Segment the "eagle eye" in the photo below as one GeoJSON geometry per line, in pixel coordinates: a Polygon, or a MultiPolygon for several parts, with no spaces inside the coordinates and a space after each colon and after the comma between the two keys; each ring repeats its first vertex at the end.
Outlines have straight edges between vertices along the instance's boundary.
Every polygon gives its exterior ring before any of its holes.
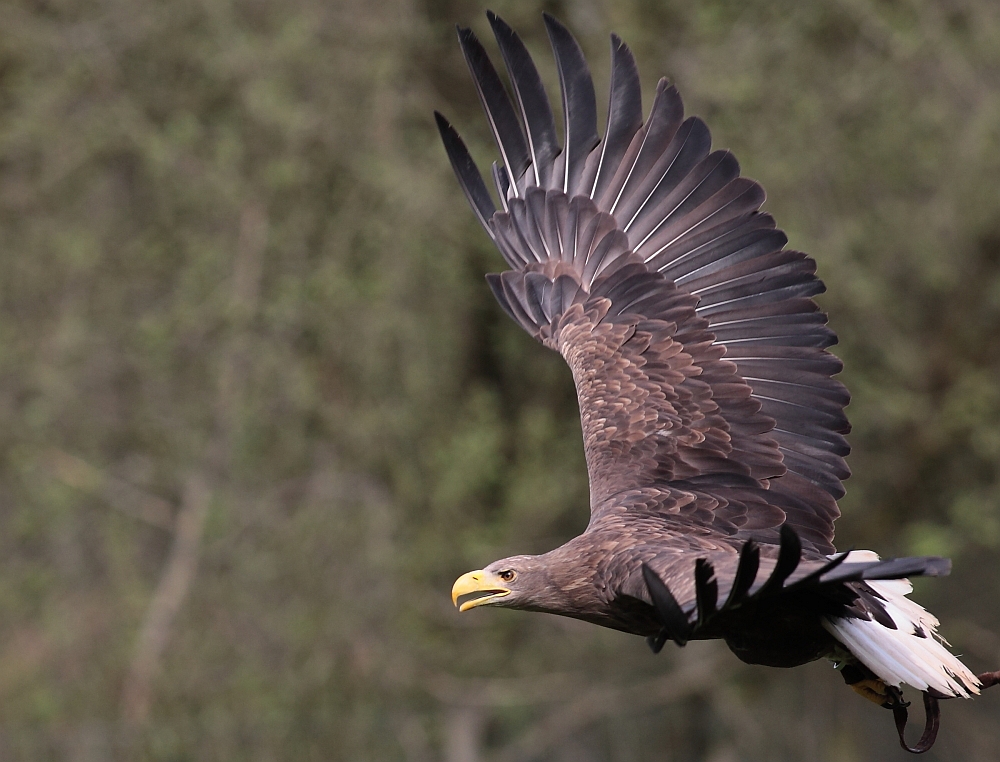
{"type": "Polygon", "coordinates": [[[512,570],[503,570],[498,572],[498,577],[505,582],[510,582],[516,577],[516,573],[512,570]]]}

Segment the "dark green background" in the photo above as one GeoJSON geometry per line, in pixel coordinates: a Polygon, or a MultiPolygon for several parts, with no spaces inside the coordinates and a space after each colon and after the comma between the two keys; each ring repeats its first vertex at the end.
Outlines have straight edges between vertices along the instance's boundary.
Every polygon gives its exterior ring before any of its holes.
{"type": "MultiPolygon", "coordinates": [[[[901,760],[889,713],[858,698],[824,662],[787,672],[743,666],[717,642],[651,655],[642,640],[565,620],[501,610],[456,614],[447,595],[456,575],[507,554],[547,550],[585,527],[586,480],[572,380],[559,358],[531,341],[493,305],[482,273],[503,267],[456,185],[430,117],[435,107],[453,119],[483,163],[492,158],[485,125],[454,36],[456,21],[489,36],[481,2],[398,0],[14,0],[2,3],[0,30],[0,760],[391,760],[456,762],[534,760],[901,760]]],[[[918,584],[917,596],[944,619],[943,632],[976,670],[1000,668],[1000,8],[993,0],[726,0],[627,0],[549,3],[505,0],[491,6],[522,32],[553,90],[556,83],[539,12],[555,12],[579,35],[604,102],[611,29],[634,47],[648,99],[660,74],[676,80],[688,106],[769,190],[767,205],[796,247],[814,254],[830,292],[820,299],[840,337],[855,433],[839,546],[953,556],[953,577],[918,584]]],[[[946,702],[939,744],[927,759],[998,760],[1000,694],[978,702],[946,702]]]]}

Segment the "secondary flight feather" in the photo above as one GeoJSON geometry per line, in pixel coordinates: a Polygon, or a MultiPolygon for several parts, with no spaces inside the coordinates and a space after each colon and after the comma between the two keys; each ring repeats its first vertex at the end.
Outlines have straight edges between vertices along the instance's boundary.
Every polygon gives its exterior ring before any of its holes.
{"type": "Polygon", "coordinates": [[[547,554],[506,558],[458,578],[452,596],[462,610],[491,605],[554,613],[645,636],[656,652],[667,642],[721,637],[744,662],[788,667],[827,656],[859,693],[895,712],[903,748],[922,752],[934,742],[938,698],[972,697],[1000,674],[973,674],[936,638],[937,619],[907,598],[909,576],[947,574],[949,561],[930,557],[881,560],[869,551],[837,554],[833,542],[838,499],[844,494],[848,392],[835,377],[842,363],[827,350],[837,339],[812,297],[824,290],[811,257],[785,247],[786,237],[760,208],[766,198],[760,185],[742,176],[732,153],[712,150],[709,129],[698,117],[686,118],[677,88],[661,79],[648,116],[644,120],[638,71],[630,49],[613,34],[611,84],[604,138],[598,135],[595,91],[583,53],[569,31],[550,15],[543,16],[559,73],[563,141],[559,144],[552,106],[538,71],[519,36],[495,14],[487,14],[510,81],[512,99],[481,42],[471,30],[459,28],[459,41],[501,156],[491,169],[499,208],[460,136],[440,113],[435,116],[449,159],[475,214],[511,269],[486,278],[500,306],[533,337],[564,356],[576,384],[590,484],[591,519],[586,532],[547,554]],[[904,682],[923,691],[928,714],[927,731],[914,748],[903,740],[906,710],[899,688],[904,682]]]}

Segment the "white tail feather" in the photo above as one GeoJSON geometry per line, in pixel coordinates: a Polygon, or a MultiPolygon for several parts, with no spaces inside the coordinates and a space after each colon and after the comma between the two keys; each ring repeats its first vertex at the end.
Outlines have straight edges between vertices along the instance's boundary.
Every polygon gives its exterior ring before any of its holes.
{"type": "MultiPolygon", "coordinates": [[[[898,686],[905,683],[921,690],[932,688],[946,695],[969,698],[979,693],[980,681],[962,662],[945,648],[944,641],[936,633],[938,619],[905,596],[913,590],[909,579],[878,581],[866,581],[867,585],[884,598],[883,605],[898,628],[893,630],[873,620],[850,618],[825,618],[822,625],[860,661],[888,684],[898,686]]],[[[853,551],[847,561],[878,561],[878,556],[870,551],[853,551]]]]}

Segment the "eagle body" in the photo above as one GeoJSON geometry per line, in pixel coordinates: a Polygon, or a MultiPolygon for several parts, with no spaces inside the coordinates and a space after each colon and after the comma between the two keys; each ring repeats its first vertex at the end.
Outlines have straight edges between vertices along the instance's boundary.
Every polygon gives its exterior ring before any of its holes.
{"type": "Polygon", "coordinates": [[[905,714],[897,688],[903,681],[932,697],[973,696],[982,682],[941,644],[935,618],[908,598],[910,576],[948,574],[948,560],[928,557],[881,560],[869,550],[838,554],[833,542],[846,468],[849,393],[835,377],[843,366],[828,349],[837,339],[812,297],[825,290],[810,256],[784,247],[788,239],[762,207],[765,196],[760,184],[740,176],[739,164],[729,151],[712,151],[708,127],[697,117],[686,117],[678,90],[661,79],[647,117],[643,115],[638,71],[628,46],[612,34],[611,89],[604,135],[598,135],[595,91],[581,49],[563,25],[544,16],[561,83],[561,142],[546,89],[521,39],[492,12],[488,16],[508,74],[511,95],[473,31],[459,28],[459,40],[501,156],[491,169],[499,207],[457,132],[441,114],[435,117],[452,166],[471,207],[510,269],[486,277],[501,308],[530,335],[564,357],[576,385],[590,486],[590,522],[584,533],[546,554],[506,558],[458,578],[452,597],[461,610],[492,605],[553,613],[644,636],[656,652],[667,642],[722,637],[741,660],[786,668],[826,656],[836,661],[848,683],[868,697],[905,714]]]}
{"type": "MultiPolygon", "coordinates": [[[[714,542],[710,536],[701,537],[671,526],[670,517],[650,516],[640,522],[641,532],[625,510],[605,516],[582,535],[541,556],[519,556],[504,560],[501,565],[516,567],[521,578],[538,575],[529,600],[521,600],[516,608],[565,616],[655,640],[665,627],[655,607],[643,600],[648,596],[642,570],[644,564],[664,579],[678,580],[672,589],[685,595],[684,579],[690,581],[694,597],[695,558],[708,559],[721,570],[738,564],[738,550],[734,545],[714,542]]],[[[812,591],[785,594],[780,600],[766,598],[719,615],[691,636],[691,640],[722,639],[739,658],[747,663],[778,667],[793,667],[836,653],[838,643],[821,624],[822,618],[851,615],[864,616],[861,594],[849,584],[821,589],[819,596],[812,591]]],[[[821,569],[830,559],[802,559],[802,568],[821,569]]],[[[772,552],[763,564],[774,562],[778,556],[772,552]]]]}
{"type": "MultiPolygon", "coordinates": [[[[685,556],[664,557],[653,543],[626,549],[619,543],[617,527],[612,526],[588,536],[584,535],[538,558],[537,563],[546,569],[547,583],[538,600],[518,608],[566,616],[613,629],[654,639],[664,628],[655,608],[641,599],[645,585],[642,575],[642,564],[652,561],[662,576],[677,575],[693,579],[693,562],[685,556]]],[[[724,639],[734,654],[747,663],[778,667],[794,667],[834,653],[838,643],[820,624],[822,616],[835,616],[845,610],[844,602],[833,596],[808,595],[788,596],[779,603],[767,601],[726,614],[695,634],[693,640],[724,639]]],[[[664,531],[652,535],[658,541],[680,540],[683,546],[690,537],[664,531]]],[[[733,549],[718,549],[717,554],[737,557],[733,549]]],[[[704,557],[709,555],[704,548],[690,550],[704,557]]]]}

